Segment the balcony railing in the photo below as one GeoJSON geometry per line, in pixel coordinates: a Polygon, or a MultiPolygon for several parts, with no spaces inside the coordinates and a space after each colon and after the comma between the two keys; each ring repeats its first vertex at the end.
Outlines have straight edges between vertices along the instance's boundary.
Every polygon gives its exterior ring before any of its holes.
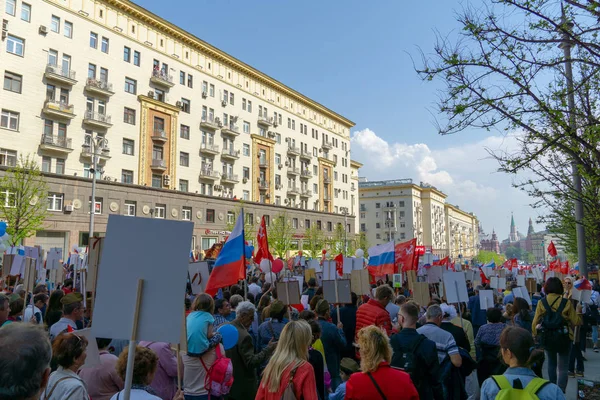
{"type": "Polygon", "coordinates": [[[158,129],[158,128],[153,130],[152,137],[153,140],[163,141],[167,141],[168,139],[168,137],[166,133],[163,129],[158,129]]]}
{"type": "Polygon", "coordinates": [[[62,114],[71,114],[69,115],[65,115],[65,117],[70,117],[71,119],[74,115],[74,106],[63,102],[58,102],[54,100],[49,99],[44,102],[44,111],[48,113],[52,113],[56,112],[62,114]]]}
{"type": "Polygon", "coordinates": [[[268,162],[266,158],[263,158],[259,159],[259,167],[262,168],[267,168],[268,166],[268,162]]]}
{"type": "Polygon", "coordinates": [[[300,155],[301,158],[308,159],[312,159],[312,154],[308,151],[302,149],[300,155]]]}
{"type": "Polygon", "coordinates": [[[106,93],[110,93],[110,94],[114,93],[112,83],[109,83],[103,80],[91,78],[87,78],[86,83],[86,90],[90,91],[94,91],[106,93]]]}
{"type": "Polygon", "coordinates": [[[259,180],[258,185],[259,186],[259,190],[268,190],[269,186],[269,181],[265,180],[259,180]]]}
{"type": "Polygon", "coordinates": [[[310,171],[306,170],[302,170],[300,176],[301,174],[301,178],[305,178],[307,179],[312,177],[312,173],[310,171]]]}
{"type": "Polygon", "coordinates": [[[330,184],[331,182],[331,177],[329,176],[324,176],[323,180],[325,184],[330,184]]]}
{"type": "Polygon", "coordinates": [[[215,118],[210,116],[202,116],[201,121],[201,126],[203,127],[207,127],[213,129],[218,129],[219,125],[215,118]]]}
{"type": "Polygon", "coordinates": [[[202,143],[200,149],[201,152],[214,154],[218,154],[219,152],[219,146],[214,144],[208,143],[202,143]]]}
{"type": "Polygon", "coordinates": [[[327,202],[331,201],[331,196],[327,194],[323,195],[323,197],[324,201],[328,201],[327,202]]]}
{"type": "Polygon", "coordinates": [[[200,172],[200,176],[205,178],[214,179],[219,179],[220,177],[220,173],[217,171],[207,168],[201,168],[200,172]]]}
{"type": "Polygon", "coordinates": [[[222,156],[224,157],[231,158],[235,158],[235,159],[239,158],[240,152],[240,151],[230,147],[231,148],[223,149],[222,152],[222,156]]]}
{"type": "Polygon", "coordinates": [[[287,172],[288,174],[293,175],[299,175],[300,173],[300,168],[288,167],[287,172]]]}
{"type": "Polygon", "coordinates": [[[84,120],[89,123],[98,123],[104,125],[112,125],[111,120],[111,116],[102,113],[96,112],[87,109],[84,115],[84,120]]]}
{"type": "Polygon", "coordinates": [[[239,179],[237,174],[227,173],[223,173],[221,176],[221,180],[223,181],[234,182],[236,183],[239,182],[239,179]]]}
{"type": "MultiPolygon", "coordinates": [[[[97,150],[97,154],[98,158],[102,160],[106,160],[110,158],[110,150],[108,146],[105,146],[97,150]]],[[[87,158],[92,158],[94,155],[92,151],[91,146],[88,144],[84,144],[83,146],[82,144],[81,156],[87,158]]]]}
{"type": "Polygon", "coordinates": [[[323,141],[322,144],[322,148],[324,149],[331,150],[332,148],[333,147],[331,142],[327,141],[323,141]]]}
{"type": "Polygon", "coordinates": [[[166,169],[166,161],[163,159],[152,159],[151,168],[160,169],[166,169]]]}
{"type": "Polygon", "coordinates": [[[152,74],[151,81],[157,84],[161,84],[170,87],[174,86],[173,77],[166,72],[161,70],[156,70],[155,68],[152,72],[152,74]]]}
{"type": "Polygon", "coordinates": [[[311,190],[307,190],[305,189],[301,191],[301,196],[304,197],[310,197],[312,196],[312,192],[311,190]]]}
{"type": "Polygon", "coordinates": [[[72,149],[72,139],[70,138],[59,136],[44,134],[42,134],[41,143],[43,145],[62,148],[65,149],[72,149]]]}
{"type": "Polygon", "coordinates": [[[299,155],[300,153],[300,149],[298,147],[292,146],[288,146],[287,151],[288,154],[293,155],[299,155]]]}
{"type": "Polygon", "coordinates": [[[290,186],[287,191],[288,194],[295,195],[300,193],[301,192],[300,188],[299,188],[295,186],[290,186]]]}
{"type": "Polygon", "coordinates": [[[273,119],[269,117],[263,116],[259,116],[258,119],[258,124],[268,126],[272,125],[273,121],[273,119]]]}
{"type": "Polygon", "coordinates": [[[63,68],[53,64],[47,64],[45,72],[47,78],[53,77],[51,78],[56,78],[62,81],[66,82],[75,83],[76,81],[76,75],[74,70],[68,69],[63,68]]]}
{"type": "Polygon", "coordinates": [[[231,124],[228,126],[224,126],[221,130],[222,133],[225,134],[233,136],[237,136],[240,134],[238,126],[231,124]]]}

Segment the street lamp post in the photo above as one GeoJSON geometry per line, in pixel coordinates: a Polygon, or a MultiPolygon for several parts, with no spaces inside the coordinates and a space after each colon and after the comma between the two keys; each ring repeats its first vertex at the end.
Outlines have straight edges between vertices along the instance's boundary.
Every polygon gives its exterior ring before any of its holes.
{"type": "Polygon", "coordinates": [[[344,232],[344,254],[347,256],[348,251],[347,246],[347,224],[348,208],[346,207],[341,207],[340,210],[344,216],[344,228],[343,226],[344,232]]]}
{"type": "Polygon", "coordinates": [[[92,155],[92,167],[90,168],[90,172],[92,175],[92,188],[90,206],[89,237],[88,235],[88,249],[91,245],[91,240],[93,236],[94,228],[95,205],[96,183],[97,179],[96,177],[96,173],[98,161],[98,151],[101,151],[107,147],[108,143],[107,139],[102,136],[96,134],[95,136],[90,136],[89,144],[85,144],[84,146],[89,147],[92,155]]]}

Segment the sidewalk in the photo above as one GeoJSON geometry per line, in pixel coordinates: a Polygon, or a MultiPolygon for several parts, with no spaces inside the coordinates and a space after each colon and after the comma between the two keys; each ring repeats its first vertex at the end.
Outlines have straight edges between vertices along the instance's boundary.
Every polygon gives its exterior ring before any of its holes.
{"type": "MultiPolygon", "coordinates": [[[[590,380],[600,382],[600,353],[594,353],[592,349],[588,348],[584,354],[588,361],[584,362],[585,372],[585,380],[590,380]]],[[[583,379],[581,378],[569,378],[567,389],[566,396],[568,400],[577,400],[577,379],[583,379]]],[[[545,362],[543,369],[544,377],[547,378],[547,365],[545,362]]]]}

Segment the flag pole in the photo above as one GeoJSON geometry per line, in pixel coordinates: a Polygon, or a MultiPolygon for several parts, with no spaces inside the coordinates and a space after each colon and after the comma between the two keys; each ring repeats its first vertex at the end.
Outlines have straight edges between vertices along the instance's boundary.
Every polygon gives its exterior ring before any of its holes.
{"type": "Polygon", "coordinates": [[[244,274],[244,300],[247,300],[247,274],[246,269],[245,248],[245,242],[246,244],[245,237],[245,223],[244,210],[242,206],[241,210],[242,226],[242,256],[241,256],[244,274]]]}

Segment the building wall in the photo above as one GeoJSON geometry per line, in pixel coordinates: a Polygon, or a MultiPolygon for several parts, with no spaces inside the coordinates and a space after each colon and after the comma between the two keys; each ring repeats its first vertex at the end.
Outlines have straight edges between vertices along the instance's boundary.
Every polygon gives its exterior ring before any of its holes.
{"type": "Polygon", "coordinates": [[[478,254],[478,222],[476,217],[471,213],[466,212],[453,205],[446,204],[447,228],[447,236],[449,244],[449,251],[452,258],[458,258],[461,254],[463,258],[470,259],[474,257],[478,254]]]}
{"type": "Polygon", "coordinates": [[[333,172],[328,190],[329,197],[328,212],[339,213],[342,207],[351,208],[350,177],[350,128],[355,124],[347,119],[129,1],[123,0],[46,0],[28,3],[32,6],[30,22],[21,19],[22,0],[18,0],[15,16],[6,14],[3,1],[1,11],[7,22],[7,35],[24,40],[24,56],[7,53],[8,38],[2,42],[0,54],[0,75],[13,73],[22,77],[21,93],[0,90],[0,109],[19,115],[18,129],[0,129],[0,166],[12,163],[18,154],[31,155],[46,167],[51,162],[48,172],[89,177],[90,155],[83,146],[90,134],[105,137],[108,143],[100,158],[102,178],[120,182],[127,171],[133,173],[133,183],[152,187],[154,175],[162,178],[161,189],[187,188],[188,192],[227,198],[242,199],[318,211],[325,209],[322,179],[326,169],[333,172]],[[269,147],[267,173],[269,187],[259,189],[257,179],[261,170],[255,157],[260,146],[269,147]],[[154,116],[164,117],[166,140],[155,136],[154,116]],[[59,135],[59,123],[66,126],[66,140],[56,145],[40,144],[59,135]],[[100,117],[86,118],[87,100],[93,101],[93,111],[99,113],[101,101],[105,103],[104,113],[100,117]],[[55,85],[57,103],[45,106],[48,85],[55,85]],[[50,73],[47,66],[54,51],[57,55],[59,68],[50,73]],[[156,164],[152,150],[155,145],[163,147],[163,158],[156,164]],[[308,173],[299,175],[283,166],[290,161],[308,173]],[[108,70],[103,90],[97,91],[101,68],[108,70]],[[125,154],[124,139],[134,142],[133,155],[125,154]],[[90,64],[96,67],[96,80],[87,81],[90,64]],[[135,93],[125,91],[127,79],[135,80],[135,93]],[[134,121],[125,119],[125,108],[135,111],[134,121]],[[52,30],[52,17],[60,18],[58,33],[52,30]],[[70,66],[62,71],[62,58],[70,55],[70,66]],[[66,37],[65,23],[72,23],[72,36],[66,37]],[[44,133],[45,120],[53,122],[53,129],[44,133]],[[226,142],[228,153],[240,153],[234,158],[223,156],[226,142]],[[97,47],[91,47],[91,34],[97,35],[97,47]],[[304,188],[299,194],[289,187],[294,184],[304,188]],[[235,179],[223,179],[223,169],[229,172],[235,179]],[[206,150],[207,142],[217,150],[215,155],[206,150]],[[289,147],[301,149],[300,154],[290,154],[289,147]],[[108,51],[102,51],[103,39],[108,40],[108,51]],[[282,182],[278,189],[273,183],[278,175],[282,182]],[[135,65],[135,52],[139,52],[140,65],[135,65]],[[189,139],[185,134],[185,127],[189,127],[189,139]],[[130,60],[125,60],[127,48],[130,60]],[[182,160],[187,156],[188,166],[182,160]]]}

